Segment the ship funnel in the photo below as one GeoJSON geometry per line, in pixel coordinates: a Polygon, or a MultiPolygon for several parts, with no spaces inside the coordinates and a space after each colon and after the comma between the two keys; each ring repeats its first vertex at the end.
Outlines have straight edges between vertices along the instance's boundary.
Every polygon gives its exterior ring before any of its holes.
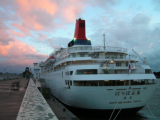
{"type": "Polygon", "coordinates": [[[88,40],[86,39],[85,30],[85,20],[81,20],[80,17],[77,21],[76,19],[76,23],[74,37],[76,39],[82,39],[80,40],[84,39],[82,40],[88,40]]]}
{"type": "Polygon", "coordinates": [[[90,40],[86,38],[85,31],[85,20],[83,20],[80,18],[76,20],[75,31],[74,35],[74,39],[68,44],[68,47],[71,47],[75,45],[91,45],[91,41],[90,40]]]}

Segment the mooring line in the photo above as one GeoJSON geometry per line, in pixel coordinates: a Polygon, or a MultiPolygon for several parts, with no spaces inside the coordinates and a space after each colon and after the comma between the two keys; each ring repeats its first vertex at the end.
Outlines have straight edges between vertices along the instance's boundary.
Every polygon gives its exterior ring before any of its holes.
{"type": "Polygon", "coordinates": [[[119,100],[121,95],[120,95],[115,106],[113,111],[112,112],[111,116],[110,116],[109,120],[111,120],[113,114],[115,110],[119,100]]]}
{"type": "MultiPolygon", "coordinates": [[[[149,110],[152,115],[153,116],[154,120],[156,120],[155,117],[152,112],[151,109],[149,107],[144,97],[143,94],[142,94],[142,96],[149,110]]],[[[142,92],[141,92],[142,93],[142,92]]]]}
{"type": "Polygon", "coordinates": [[[121,108],[118,112],[114,119],[112,120],[115,120],[118,115],[122,109],[125,104],[123,103],[122,107],[121,108]]]}

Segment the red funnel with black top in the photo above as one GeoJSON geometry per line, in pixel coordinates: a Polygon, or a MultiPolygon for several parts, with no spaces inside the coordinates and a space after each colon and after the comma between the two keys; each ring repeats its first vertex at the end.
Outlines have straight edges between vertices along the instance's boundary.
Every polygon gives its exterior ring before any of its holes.
{"type": "Polygon", "coordinates": [[[85,20],[82,20],[80,19],[76,21],[75,31],[74,38],[79,39],[87,40],[85,34],[85,20]]]}
{"type": "Polygon", "coordinates": [[[87,39],[85,33],[85,20],[78,19],[77,21],[76,19],[76,24],[75,29],[74,38],[68,45],[68,47],[70,47],[74,45],[91,45],[91,44],[90,40],[87,39]]]}

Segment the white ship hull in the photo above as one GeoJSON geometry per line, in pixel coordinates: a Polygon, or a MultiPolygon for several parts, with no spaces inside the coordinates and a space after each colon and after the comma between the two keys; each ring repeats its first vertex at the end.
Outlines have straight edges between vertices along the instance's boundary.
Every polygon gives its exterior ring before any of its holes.
{"type": "MultiPolygon", "coordinates": [[[[69,106],[75,107],[78,108],[90,109],[101,110],[108,110],[119,109],[123,109],[136,108],[145,106],[147,101],[151,98],[155,90],[156,86],[156,84],[144,85],[124,86],[70,86],[70,90],[66,84],[65,86],[65,80],[69,80],[73,79],[77,77],[79,79],[84,79],[83,77],[87,78],[88,75],[83,75],[68,77],[63,77],[62,79],[62,71],[57,71],[59,72],[52,72],[46,73],[41,75],[41,78],[45,78],[46,86],[50,88],[51,90],[52,95],[54,96],[62,102],[69,106]]],[[[107,75],[100,75],[97,77],[102,79],[96,79],[98,80],[102,80],[104,76],[107,77],[107,75]]],[[[88,76],[96,78],[96,75],[91,76],[91,75],[88,76]]]]}

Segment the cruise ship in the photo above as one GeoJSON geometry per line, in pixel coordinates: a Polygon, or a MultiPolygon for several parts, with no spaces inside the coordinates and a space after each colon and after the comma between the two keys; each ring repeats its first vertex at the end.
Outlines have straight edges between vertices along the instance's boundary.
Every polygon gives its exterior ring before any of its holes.
{"type": "Polygon", "coordinates": [[[38,63],[41,68],[40,78],[45,80],[45,87],[51,88],[51,94],[56,98],[66,105],[72,108],[78,109],[84,112],[89,111],[103,112],[111,114],[115,111],[119,111],[121,113],[134,113],[138,111],[144,107],[152,96],[156,88],[156,78],[152,72],[150,67],[144,60],[142,65],[138,60],[138,54],[129,55],[126,48],[106,46],[92,46],[91,40],[86,38],[85,31],[85,20],[77,19],[76,21],[74,37],[68,44],[66,48],[61,48],[56,50],[50,54],[49,58],[45,61],[38,63]]]}

